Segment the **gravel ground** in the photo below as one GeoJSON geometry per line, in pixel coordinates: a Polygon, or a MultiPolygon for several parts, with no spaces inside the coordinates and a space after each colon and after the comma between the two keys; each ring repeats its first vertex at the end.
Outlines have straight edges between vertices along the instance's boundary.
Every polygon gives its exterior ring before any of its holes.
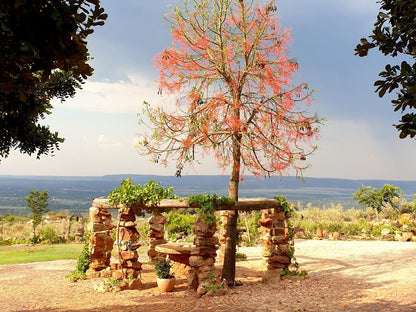
{"type": "MultiPolygon", "coordinates": [[[[75,267],[75,261],[67,260],[17,265],[0,265],[0,312],[31,311],[52,311],[56,312],[71,311],[170,311],[272,311],[295,312],[341,311],[362,312],[389,311],[416,312],[416,243],[408,243],[377,241],[352,241],[298,240],[295,245],[297,258],[302,270],[308,270],[310,278],[302,281],[285,281],[278,284],[265,284],[261,282],[262,272],[261,249],[253,247],[238,249],[248,255],[248,261],[237,262],[237,279],[243,283],[242,287],[231,288],[229,294],[221,297],[207,297],[197,298],[193,292],[187,289],[185,279],[177,279],[177,285],[172,293],[160,294],[156,287],[154,271],[151,266],[144,264],[142,274],[144,289],[110,293],[100,293],[92,290],[99,280],[86,280],[71,284],[64,276],[75,267]]],[[[219,265],[216,270],[222,270],[219,265]]]]}

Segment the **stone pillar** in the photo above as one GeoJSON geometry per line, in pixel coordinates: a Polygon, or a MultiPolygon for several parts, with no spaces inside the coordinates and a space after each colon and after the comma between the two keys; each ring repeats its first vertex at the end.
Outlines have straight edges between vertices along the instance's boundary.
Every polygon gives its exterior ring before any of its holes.
{"type": "Polygon", "coordinates": [[[200,216],[198,216],[193,227],[193,231],[195,235],[194,242],[195,246],[191,252],[191,255],[189,259],[189,263],[190,267],[187,276],[189,286],[197,290],[198,294],[203,294],[204,292],[203,286],[208,279],[209,275],[214,273],[215,268],[214,264],[215,262],[217,245],[219,241],[218,237],[214,237],[216,230],[216,222],[209,224],[204,222],[200,216]]]}
{"type": "Polygon", "coordinates": [[[118,219],[118,234],[116,231],[116,240],[114,243],[114,247],[113,258],[111,262],[112,276],[115,279],[125,278],[137,278],[141,269],[142,265],[138,260],[138,256],[137,249],[141,246],[138,241],[140,235],[136,228],[136,222],[135,224],[136,217],[132,208],[128,207],[119,210],[118,219]]]}
{"type": "Polygon", "coordinates": [[[158,245],[168,243],[164,238],[165,233],[164,228],[165,222],[166,224],[166,219],[163,215],[159,214],[154,214],[149,221],[149,231],[148,236],[150,239],[150,244],[148,254],[150,261],[153,262],[166,259],[166,255],[158,253],[154,248],[158,245]]]}
{"type": "Polygon", "coordinates": [[[111,253],[113,246],[113,240],[111,237],[113,226],[111,213],[106,209],[102,209],[95,207],[91,207],[89,213],[89,229],[91,233],[89,241],[89,252],[90,266],[86,273],[87,278],[108,277],[109,273],[109,270],[104,270],[110,266],[111,253]]]}
{"type": "Polygon", "coordinates": [[[263,280],[266,282],[280,282],[283,270],[289,268],[291,261],[290,254],[288,224],[285,213],[279,208],[275,208],[273,209],[266,209],[262,211],[262,217],[259,221],[260,226],[259,231],[262,235],[261,239],[263,247],[262,254],[264,261],[267,266],[267,270],[264,275],[263,280]]]}
{"type": "Polygon", "coordinates": [[[223,210],[222,212],[221,210],[221,229],[219,234],[220,238],[220,241],[221,245],[219,249],[219,262],[223,262],[224,260],[225,253],[226,239],[226,232],[228,220],[228,212],[223,210]]]}

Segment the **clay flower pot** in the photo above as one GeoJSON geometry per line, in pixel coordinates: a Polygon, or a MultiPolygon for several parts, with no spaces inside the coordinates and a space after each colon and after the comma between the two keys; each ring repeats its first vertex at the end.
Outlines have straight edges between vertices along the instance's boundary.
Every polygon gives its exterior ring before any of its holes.
{"type": "Polygon", "coordinates": [[[175,285],[175,279],[174,277],[166,279],[158,278],[157,279],[157,284],[160,292],[168,292],[172,291],[175,285]]]}

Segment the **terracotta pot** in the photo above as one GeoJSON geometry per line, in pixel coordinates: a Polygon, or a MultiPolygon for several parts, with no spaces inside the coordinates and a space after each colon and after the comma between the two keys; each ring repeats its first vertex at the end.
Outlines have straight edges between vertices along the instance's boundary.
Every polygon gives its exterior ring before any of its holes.
{"type": "Polygon", "coordinates": [[[163,279],[157,278],[157,284],[160,292],[169,292],[173,290],[175,283],[175,278],[165,279],[163,279]]]}

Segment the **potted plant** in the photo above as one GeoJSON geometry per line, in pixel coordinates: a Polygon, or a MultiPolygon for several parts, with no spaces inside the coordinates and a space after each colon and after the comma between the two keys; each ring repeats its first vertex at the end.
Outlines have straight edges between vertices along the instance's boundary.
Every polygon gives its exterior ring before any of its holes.
{"type": "Polygon", "coordinates": [[[175,283],[175,279],[174,275],[170,273],[170,270],[172,266],[169,260],[161,260],[154,263],[157,279],[157,283],[158,287],[161,292],[169,292],[173,290],[175,283]]]}

